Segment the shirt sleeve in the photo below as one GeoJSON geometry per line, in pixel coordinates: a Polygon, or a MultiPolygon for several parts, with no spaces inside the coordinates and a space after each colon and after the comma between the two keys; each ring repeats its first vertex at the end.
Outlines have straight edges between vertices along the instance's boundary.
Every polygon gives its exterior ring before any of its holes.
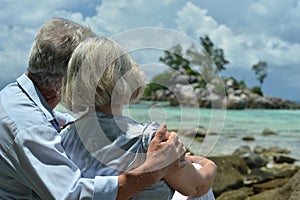
{"type": "Polygon", "coordinates": [[[21,182],[25,185],[29,187],[39,195],[43,199],[115,199],[117,194],[118,184],[118,177],[97,177],[94,179],[81,178],[81,173],[77,166],[67,157],[61,144],[61,137],[57,134],[56,130],[48,126],[43,125],[27,128],[18,134],[8,153],[14,163],[20,177],[21,182]]]}
{"type": "Polygon", "coordinates": [[[62,113],[58,111],[55,110],[54,112],[54,110],[52,111],[56,119],[59,123],[60,126],[64,126],[70,123],[75,121],[75,118],[74,117],[67,113],[62,113]]]}
{"type": "Polygon", "coordinates": [[[152,122],[148,124],[147,123],[143,131],[142,141],[144,149],[147,150],[148,150],[148,148],[152,139],[156,132],[159,127],[159,125],[156,121],[152,122]]]}
{"type": "Polygon", "coordinates": [[[115,200],[117,196],[118,188],[118,176],[96,176],[95,178],[95,182],[94,199],[97,200],[95,199],[115,200]]]}

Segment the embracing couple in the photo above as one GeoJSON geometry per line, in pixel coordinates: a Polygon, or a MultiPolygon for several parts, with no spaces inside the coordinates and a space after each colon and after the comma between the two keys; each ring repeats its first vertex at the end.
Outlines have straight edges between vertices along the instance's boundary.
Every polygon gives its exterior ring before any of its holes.
{"type": "Polygon", "coordinates": [[[0,93],[0,197],[6,199],[101,199],[105,200],[116,199],[175,199],[174,192],[182,194],[180,198],[188,199],[215,199],[211,189],[216,173],[216,165],[211,161],[205,158],[186,154],[184,145],[179,139],[176,133],[167,131],[166,125],[160,125],[155,122],[145,123],[137,122],[122,115],[123,106],[137,101],[143,93],[145,85],[145,74],[139,66],[119,44],[107,38],[99,37],[88,28],[69,20],[61,18],[54,18],[47,21],[39,30],[31,49],[27,71],[14,82],[5,87],[0,93]],[[60,101],[71,111],[78,114],[76,120],[68,114],[61,113],[53,110],[60,101]],[[196,169],[193,164],[202,166],[196,169]]]}

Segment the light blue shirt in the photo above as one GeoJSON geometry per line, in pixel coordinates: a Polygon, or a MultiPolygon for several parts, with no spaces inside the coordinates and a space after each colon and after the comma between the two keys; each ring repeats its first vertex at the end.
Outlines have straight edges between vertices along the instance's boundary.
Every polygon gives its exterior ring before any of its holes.
{"type": "Polygon", "coordinates": [[[16,82],[9,85],[0,92],[0,198],[7,199],[69,199],[73,200],[78,199],[101,199],[110,200],[116,198],[118,186],[118,177],[114,176],[105,176],[92,178],[82,178],[80,169],[67,157],[61,143],[61,137],[54,126],[55,119],[53,114],[46,105],[42,103],[43,99],[39,97],[37,90],[29,78],[24,74],[18,78],[16,82]]]}
{"type": "MultiPolygon", "coordinates": [[[[119,175],[125,171],[129,171],[139,166],[145,161],[148,148],[154,134],[156,132],[159,125],[155,122],[144,124],[140,124],[129,118],[124,116],[115,116],[98,112],[89,112],[80,118],[67,128],[62,131],[62,143],[66,153],[82,171],[82,176],[89,178],[99,175],[104,176],[119,175]]],[[[164,180],[162,180],[146,188],[131,199],[156,200],[167,200],[172,198],[174,192],[164,180]]]]}

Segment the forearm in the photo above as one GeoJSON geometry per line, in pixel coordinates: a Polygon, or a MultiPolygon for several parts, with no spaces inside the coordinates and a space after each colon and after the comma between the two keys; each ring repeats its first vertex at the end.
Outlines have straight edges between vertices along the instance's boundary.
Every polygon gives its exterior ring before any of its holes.
{"type": "Polygon", "coordinates": [[[199,169],[198,170],[199,174],[201,174],[205,181],[203,187],[199,188],[198,192],[199,193],[194,196],[201,196],[205,194],[212,188],[215,178],[217,172],[217,168],[216,164],[212,161],[207,159],[205,159],[206,161],[201,165],[200,163],[196,163],[196,164],[200,164],[202,167],[199,169]]]}
{"type": "Polygon", "coordinates": [[[164,178],[172,188],[186,196],[201,196],[208,192],[208,191],[212,186],[216,172],[216,166],[213,162],[209,161],[206,162],[201,169],[197,170],[196,169],[190,161],[186,158],[187,164],[185,167],[178,171],[171,173],[164,177],[164,178]]]}
{"type": "Polygon", "coordinates": [[[118,176],[118,189],[117,200],[121,200],[128,199],[143,189],[151,185],[160,180],[163,176],[163,170],[152,171],[149,167],[144,164],[138,168],[129,172],[124,173],[118,176]]]}

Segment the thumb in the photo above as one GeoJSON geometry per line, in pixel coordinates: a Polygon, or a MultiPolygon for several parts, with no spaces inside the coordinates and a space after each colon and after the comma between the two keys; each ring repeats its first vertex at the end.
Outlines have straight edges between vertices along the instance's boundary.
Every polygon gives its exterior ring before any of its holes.
{"type": "Polygon", "coordinates": [[[162,124],[157,130],[154,137],[158,140],[160,141],[164,141],[166,138],[167,128],[165,124],[162,124]]]}

